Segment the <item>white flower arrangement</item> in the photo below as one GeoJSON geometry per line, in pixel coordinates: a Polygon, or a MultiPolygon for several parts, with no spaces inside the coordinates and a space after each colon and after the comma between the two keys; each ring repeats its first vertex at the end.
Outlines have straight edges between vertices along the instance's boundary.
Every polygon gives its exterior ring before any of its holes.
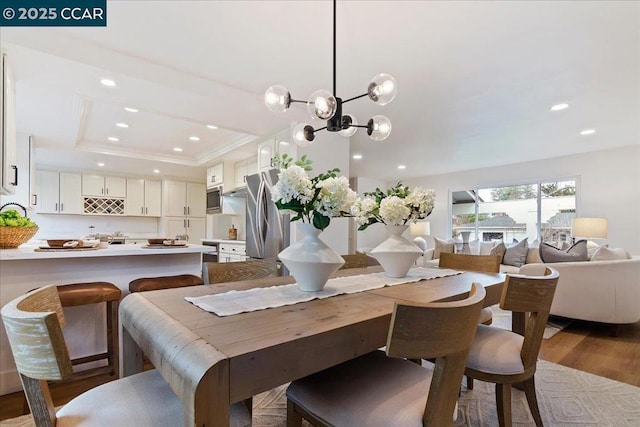
{"type": "Polygon", "coordinates": [[[364,193],[364,197],[357,200],[351,208],[351,213],[359,227],[359,230],[365,230],[368,226],[378,222],[387,225],[404,225],[410,220],[415,221],[425,218],[430,215],[433,209],[435,200],[435,194],[434,190],[417,187],[411,190],[400,182],[396,186],[384,192],[378,188],[373,192],[364,193]]]}
{"type": "Polygon", "coordinates": [[[348,178],[336,175],[341,171],[335,168],[310,179],[306,171],[311,170],[310,161],[304,156],[293,165],[293,159],[285,157],[276,163],[282,167],[278,175],[279,179],[272,190],[272,198],[279,210],[287,210],[293,212],[292,222],[299,220],[313,224],[317,229],[324,230],[329,224],[332,217],[348,216],[351,206],[357,201],[357,194],[349,188],[348,178]]]}

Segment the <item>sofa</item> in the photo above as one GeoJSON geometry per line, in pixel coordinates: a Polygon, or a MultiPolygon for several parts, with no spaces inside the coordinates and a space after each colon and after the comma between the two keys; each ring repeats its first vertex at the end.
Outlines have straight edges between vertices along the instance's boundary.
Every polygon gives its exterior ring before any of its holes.
{"type": "Polygon", "coordinates": [[[545,263],[536,263],[526,264],[520,268],[519,273],[527,275],[538,275],[542,274],[547,265],[556,269],[560,275],[550,314],[576,319],[606,323],[612,325],[611,332],[614,336],[618,334],[619,325],[634,323],[640,321],[640,256],[634,256],[629,259],[598,261],[545,263]]]}
{"type": "MultiPolygon", "coordinates": [[[[435,248],[430,248],[425,251],[423,257],[423,267],[438,267],[439,259],[434,259],[435,248]]],[[[527,257],[525,263],[532,263],[541,262],[537,247],[533,247],[528,249],[527,257]]],[[[507,273],[516,274],[520,272],[520,267],[516,266],[501,264],[500,267],[500,273],[507,273]]]]}

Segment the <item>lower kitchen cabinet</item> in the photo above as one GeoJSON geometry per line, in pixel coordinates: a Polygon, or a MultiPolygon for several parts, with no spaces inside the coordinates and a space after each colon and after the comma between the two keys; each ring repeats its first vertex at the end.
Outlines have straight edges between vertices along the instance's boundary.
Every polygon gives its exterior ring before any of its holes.
{"type": "Polygon", "coordinates": [[[206,218],[165,218],[166,221],[165,234],[167,238],[175,238],[180,235],[188,235],[188,242],[194,244],[200,244],[202,239],[206,237],[206,218]]]}
{"type": "Polygon", "coordinates": [[[244,261],[247,259],[246,254],[246,245],[243,243],[225,243],[219,243],[218,260],[220,262],[233,262],[244,261]]]}

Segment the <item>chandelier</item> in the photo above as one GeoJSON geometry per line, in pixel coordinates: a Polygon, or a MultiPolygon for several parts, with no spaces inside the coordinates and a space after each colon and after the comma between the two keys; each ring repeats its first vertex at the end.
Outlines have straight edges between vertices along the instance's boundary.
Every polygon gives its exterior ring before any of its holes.
{"type": "Polygon", "coordinates": [[[322,130],[337,132],[344,137],[350,137],[360,128],[365,128],[371,139],[375,141],[383,141],[388,137],[391,131],[391,121],[383,115],[377,115],[369,119],[366,125],[359,125],[355,117],[349,114],[343,114],[342,106],[346,103],[367,96],[378,105],[385,105],[393,100],[397,92],[397,85],[395,80],[391,75],[384,73],[378,74],[372,78],[365,93],[345,100],[336,96],[336,0],[333,0],[333,93],[326,90],[318,90],[312,93],[307,101],[293,99],[288,89],[280,85],[270,86],[265,93],[264,101],[268,109],[274,112],[282,113],[288,110],[292,103],[305,103],[310,114],[313,119],[326,120],[326,126],[317,128],[305,123],[298,123],[293,130],[293,140],[300,146],[310,146],[315,137],[315,133],[322,130]]]}

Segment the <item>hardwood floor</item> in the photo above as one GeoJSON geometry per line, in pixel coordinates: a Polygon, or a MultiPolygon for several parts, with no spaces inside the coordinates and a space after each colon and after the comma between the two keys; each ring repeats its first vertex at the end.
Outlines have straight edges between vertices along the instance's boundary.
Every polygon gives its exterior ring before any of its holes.
{"type": "MultiPolygon", "coordinates": [[[[609,337],[609,327],[605,325],[580,321],[575,321],[550,339],[543,341],[540,354],[541,359],[608,378],[640,387],[640,322],[630,325],[624,325],[620,330],[619,337],[609,337]]],[[[102,375],[75,382],[70,384],[61,384],[51,387],[55,406],[64,404],[74,397],[91,388],[108,381],[112,378],[102,375]]],[[[0,396],[0,420],[11,418],[28,413],[28,409],[23,392],[0,396]]]]}

